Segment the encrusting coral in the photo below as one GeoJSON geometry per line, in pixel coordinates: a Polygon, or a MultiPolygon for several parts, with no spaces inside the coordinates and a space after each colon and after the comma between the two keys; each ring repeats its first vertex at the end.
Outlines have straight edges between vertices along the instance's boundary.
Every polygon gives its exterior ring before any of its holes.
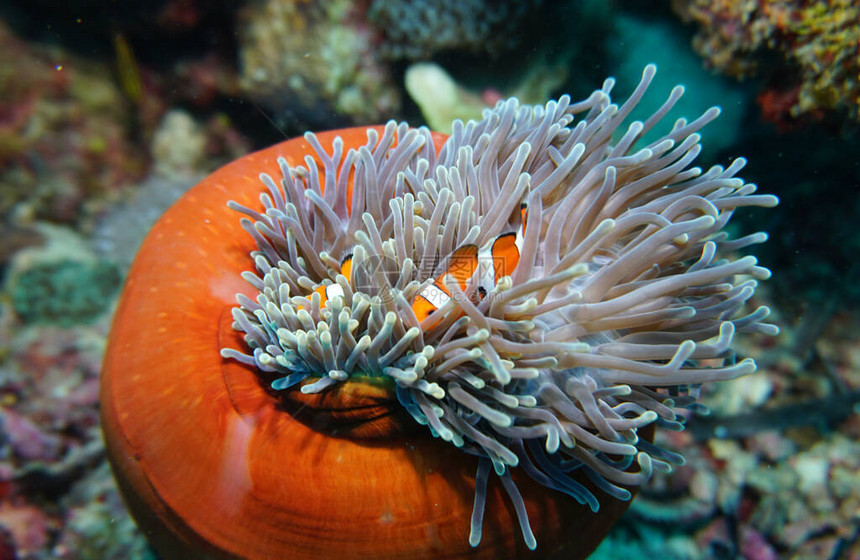
{"type": "Polygon", "coordinates": [[[242,24],[239,29],[241,72],[240,87],[248,97],[275,112],[274,119],[281,120],[284,115],[307,122],[375,122],[383,115],[389,115],[399,110],[400,99],[389,69],[378,58],[371,29],[363,20],[359,7],[353,2],[341,0],[321,2],[262,0],[248,3],[242,10],[242,24]]]}
{"type": "Polygon", "coordinates": [[[7,275],[3,286],[8,293],[11,305],[20,321],[25,324],[39,323],[69,326],[93,321],[108,309],[112,298],[118,291],[121,284],[120,272],[114,264],[93,254],[83,239],[64,226],[52,226],[46,223],[40,223],[33,229],[44,237],[44,246],[31,247],[18,251],[10,261],[7,275]]]}
{"type": "Polygon", "coordinates": [[[232,165],[191,191],[155,226],[131,272],[106,357],[102,401],[109,455],[133,510],[166,554],[203,542],[210,556],[257,558],[288,550],[297,557],[339,557],[420,558],[432,550],[450,556],[519,557],[508,522],[517,523],[525,547],[570,558],[586,556],[607,528],[588,525],[658,470],[667,471],[682,458],[649,443],[651,425],[681,429],[677,409],[695,406],[699,384],[752,373],[753,360],[736,360],[730,346],[736,332],[776,333],[765,308],[743,310],[767,271],[752,257],[731,258],[738,249],[767,239],[762,232],[732,240],[722,230],[737,207],[775,205],[777,200],[736,177],[745,160],[704,170],[690,166],[700,151],[698,131],[720,113],[715,107],[693,121],[678,120],[656,141],[636,146],[684,94],[679,85],[653,116],[624,125],[657,71],[649,65],[629,99],[619,106],[611,102],[612,78],[583,102],[563,97],[544,106],[522,106],[514,99],[502,101],[479,121],[456,122],[448,140],[403,124],[367,129],[363,146],[353,129],[286,142],[277,164],[270,160],[277,147],[232,165]],[[493,259],[501,238],[516,239],[516,262],[493,259]],[[250,236],[242,241],[219,203],[228,199],[250,236]],[[193,457],[194,467],[218,473],[215,482],[203,487],[185,471],[193,457]],[[465,488],[449,473],[456,463],[475,477],[465,488]],[[418,300],[439,295],[431,314],[417,313],[418,300]],[[265,515],[255,531],[236,515],[265,515]],[[401,417],[432,434],[436,441],[400,425],[401,417]],[[305,511],[278,506],[277,497],[287,495],[305,511]],[[230,329],[228,291],[239,297],[230,329]],[[232,271],[253,265],[242,287],[232,271]],[[130,400],[133,387],[147,390],[147,398],[130,400]],[[152,347],[171,359],[152,363],[152,347]],[[564,504],[579,502],[575,520],[564,504]],[[514,508],[508,512],[495,479],[514,508]],[[379,439],[395,446],[355,444],[379,439]],[[529,522],[550,540],[540,543],[529,522]],[[266,191],[252,178],[252,161],[266,191]],[[433,503],[452,509],[441,518],[433,503]],[[211,356],[215,344],[224,358],[211,356]]]}
{"type": "Polygon", "coordinates": [[[447,51],[468,51],[497,55],[511,51],[520,46],[523,41],[525,22],[529,17],[541,12],[544,0],[492,1],[483,0],[446,0],[431,2],[424,0],[373,0],[368,10],[368,19],[379,31],[383,39],[380,48],[388,57],[425,60],[437,53],[447,51]]]}
{"type": "Polygon", "coordinates": [[[724,0],[715,2],[703,0],[673,0],[673,8],[684,20],[697,23],[700,27],[693,40],[693,48],[715,68],[729,75],[743,77],[758,73],[768,66],[774,66],[770,51],[781,55],[785,62],[774,71],[776,81],[758,97],[766,117],[780,124],[786,124],[801,116],[820,118],[828,111],[845,111],[855,119],[860,118],[860,6],[853,0],[814,1],[800,0],[766,0],[759,2],[724,0]]]}
{"type": "Polygon", "coordinates": [[[0,214],[21,226],[38,219],[58,223],[71,223],[80,220],[87,206],[116,192],[118,188],[139,176],[144,168],[146,156],[135,145],[123,125],[128,115],[121,93],[106,69],[96,61],[22,40],[8,22],[0,20],[0,49],[7,54],[0,62],[0,158],[0,214]]]}

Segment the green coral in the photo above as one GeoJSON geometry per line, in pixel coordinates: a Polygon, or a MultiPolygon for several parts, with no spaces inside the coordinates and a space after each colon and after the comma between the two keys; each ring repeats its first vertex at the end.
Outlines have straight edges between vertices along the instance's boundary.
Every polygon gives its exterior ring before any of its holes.
{"type": "Polygon", "coordinates": [[[860,7],[855,0],[832,0],[828,2],[814,2],[800,9],[796,17],[789,20],[788,27],[797,37],[794,57],[800,66],[806,79],[801,89],[797,109],[801,114],[818,108],[831,109],[845,107],[855,118],[860,118],[860,7]]]}
{"type": "Polygon", "coordinates": [[[42,263],[22,271],[15,278],[10,289],[13,308],[22,321],[28,323],[50,323],[65,326],[87,322],[96,318],[105,311],[119,287],[121,280],[118,268],[112,263],[100,259],[89,262],[69,259],[42,263]]]}

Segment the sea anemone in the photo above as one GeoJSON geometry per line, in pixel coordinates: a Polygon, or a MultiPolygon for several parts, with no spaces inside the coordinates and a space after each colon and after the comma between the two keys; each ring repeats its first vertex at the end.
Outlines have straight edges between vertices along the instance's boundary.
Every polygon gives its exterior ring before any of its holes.
{"type": "MultiPolygon", "coordinates": [[[[730,345],[736,332],[776,333],[765,307],[743,311],[759,280],[770,276],[751,256],[731,258],[738,249],[767,239],[762,232],[733,240],[722,231],[736,207],[776,205],[777,199],[734,177],[745,163],[742,159],[704,171],[690,165],[700,151],[698,131],[720,113],[715,107],[691,122],[679,119],[663,136],[640,147],[642,137],[660,123],[684,91],[679,85],[654,115],[620,129],[657,71],[648,65],[638,86],[622,106],[611,103],[612,78],[585,100],[574,104],[567,96],[534,108],[510,99],[485,112],[482,121],[457,122],[444,144],[428,130],[395,123],[368,130],[362,146],[349,131],[348,140],[307,134],[277,166],[279,178],[262,172],[262,209],[255,209],[246,166],[235,190],[224,170],[208,181],[218,200],[234,195],[229,207],[246,215],[240,223],[257,247],[243,261],[238,249],[248,244],[209,226],[217,217],[210,203],[190,217],[170,210],[147,242],[164,244],[168,227],[181,227],[176,244],[204,243],[181,261],[185,270],[199,266],[210,278],[201,284],[219,300],[206,313],[176,308],[183,300],[148,305],[157,324],[145,327],[130,302],[176,288],[193,297],[194,281],[175,273],[167,286],[140,280],[124,296],[106,360],[106,433],[115,470],[131,502],[157,504],[170,513],[142,513],[146,526],[163,526],[186,542],[207,541],[208,550],[259,557],[217,535],[225,525],[180,514],[182,500],[193,502],[210,487],[183,488],[176,504],[165,498],[168,487],[186,480],[154,462],[162,455],[185,465],[198,456],[220,467],[214,485],[227,483],[233,500],[246,500],[261,479],[282,478],[285,491],[313,500],[308,485],[323,493],[307,518],[322,517],[319,533],[302,526],[281,528],[284,551],[340,557],[377,540],[394,543],[375,551],[375,557],[459,556],[465,549],[436,547],[452,539],[438,517],[425,521],[433,544],[407,544],[416,520],[393,530],[372,516],[395,522],[398,514],[377,512],[421,489],[399,478],[409,469],[432,478],[424,466],[431,455],[473,457],[468,544],[495,558],[505,554],[506,534],[482,545],[488,528],[496,535],[500,518],[515,519],[527,549],[538,546],[529,518],[560,542],[577,533],[557,504],[574,500],[594,512],[617,500],[630,500],[632,488],[683,459],[650,443],[650,426],[682,428],[677,409],[694,406],[699,384],[753,373],[753,360],[736,360],[730,345]],[[129,367],[125,359],[137,342],[166,345],[186,353],[169,373],[178,377],[148,390],[182,405],[179,411],[155,413],[178,421],[170,430],[195,429],[197,411],[211,408],[243,418],[242,428],[221,417],[199,429],[227,436],[226,448],[216,449],[204,436],[180,458],[184,443],[151,427],[152,403],[135,412],[124,392],[153,378],[151,359],[143,357],[129,367]],[[517,260],[466,263],[455,259],[463,247],[485,248],[517,231],[517,260]],[[354,472],[385,452],[381,444],[400,432],[413,454],[392,472],[354,472]],[[257,268],[244,274],[231,324],[244,335],[231,334],[223,296],[236,281],[214,267],[219,259],[257,268]],[[374,521],[348,549],[343,541],[344,513],[321,502],[340,499],[374,521]],[[210,348],[220,344],[222,360],[206,357],[214,377],[193,382],[202,395],[180,386],[186,371],[199,369],[187,353],[210,348]],[[171,329],[179,312],[216,339],[197,341],[202,334],[178,335],[192,347],[178,349],[173,335],[143,336],[136,329],[171,329]],[[430,314],[418,312],[417,304],[431,286],[439,296],[430,314]],[[535,505],[533,486],[549,488],[552,502],[535,505]],[[302,430],[282,452],[272,450],[288,430],[302,430]],[[514,513],[508,514],[491,481],[495,473],[514,513]],[[315,452],[307,449],[321,432],[330,438],[315,452]],[[415,427],[443,441],[428,447],[415,427]],[[120,367],[137,379],[121,387],[120,367]],[[312,475],[312,480],[292,480],[291,471],[312,475]],[[207,247],[220,238],[223,245],[216,253],[207,247]],[[355,455],[344,441],[361,442],[355,455]],[[277,413],[277,428],[262,427],[277,413]],[[198,228],[203,241],[191,239],[191,228],[198,228]],[[222,463],[238,453],[239,466],[222,463]]],[[[462,495],[462,480],[433,481],[432,491],[462,495]]],[[[171,257],[152,254],[131,273],[140,277],[171,257]]],[[[179,203],[189,209],[202,204],[202,184],[179,203]]],[[[589,542],[563,556],[587,555],[596,542],[589,542]]]]}
{"type": "Polygon", "coordinates": [[[401,405],[434,435],[480,458],[470,543],[480,543],[485,485],[491,469],[498,475],[515,506],[526,543],[535,546],[524,507],[508,471],[519,467],[545,486],[568,494],[597,512],[598,498],[568,475],[581,467],[605,493],[626,501],[631,493],[618,485],[638,485],[649,478],[653,468],[666,469],[679,459],[637,437],[637,430],[652,423],[678,426],[673,406],[685,406],[701,382],[729,379],[755,371],[753,360],[726,360],[735,331],[774,331],[760,321],[769,314],[764,306],[745,316],[737,313],[768,273],[752,256],[732,261],[724,257],[738,248],[765,240],[764,233],[730,241],[721,231],[737,206],[775,206],[775,196],[753,195],[756,188],[734,177],[744,160],[704,172],[689,166],[700,150],[698,130],[720,113],[714,108],[692,123],[680,121],[665,136],[633,152],[632,146],[660,120],[682,93],[678,87],[664,106],[644,123],[634,122],[613,145],[612,137],[645,91],[656,69],[651,65],[629,100],[620,108],[610,102],[611,79],[585,101],[573,105],[567,96],[542,106],[521,107],[515,98],[500,103],[479,122],[459,123],[437,157],[428,131],[389,123],[380,137],[371,132],[366,145],[345,155],[339,142],[329,155],[311,133],[305,136],[324,165],[320,171],[310,157],[306,166],[291,168],[282,159],[279,182],[264,174],[263,212],[230,204],[253,219],[242,224],[259,246],[253,255],[257,273],[244,275],[259,293],[254,300],[240,294],[233,325],[244,332],[250,352],[226,348],[222,354],[279,376],[270,383],[274,389],[317,393],[341,383],[375,379],[394,390],[401,405]],[[420,324],[412,306],[422,288],[454,264],[446,260],[459,246],[483,245],[519,225],[521,207],[529,210],[522,257],[514,270],[477,302],[474,297],[480,269],[464,290],[456,281],[445,284],[454,296],[420,324]],[[336,282],[343,296],[322,304],[313,287],[336,282]],[[343,256],[352,255],[351,279],[340,273],[343,256]]]}

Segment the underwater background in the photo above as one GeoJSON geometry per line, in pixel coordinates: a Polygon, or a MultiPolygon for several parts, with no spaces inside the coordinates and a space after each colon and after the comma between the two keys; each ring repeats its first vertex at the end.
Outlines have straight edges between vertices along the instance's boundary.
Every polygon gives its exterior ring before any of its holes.
{"type": "Polygon", "coordinates": [[[759,287],[754,303],[771,307],[780,335],[740,337],[738,358],[754,357],[760,371],[737,380],[703,386],[701,400],[711,414],[689,416],[685,432],[657,431],[657,443],[687,458],[673,474],[656,474],[592,558],[742,559],[860,559],[860,277],[855,259],[860,247],[860,7],[854,0],[503,1],[257,0],[210,2],[195,0],[23,2],[6,0],[0,4],[0,471],[0,560],[53,558],[84,559],[156,559],[124,508],[106,463],[99,423],[98,383],[102,357],[116,299],[136,249],[153,222],[181,194],[218,167],[245,154],[302,133],[398,120],[444,132],[454,118],[479,118],[483,109],[510,95],[534,105],[568,92],[575,101],[585,97],[609,76],[617,78],[616,98],[623,98],[637,83],[646,63],[659,67],[647,100],[660,104],[676,83],[687,88],[673,115],[694,118],[714,104],[723,108],[719,119],[705,128],[699,165],[724,164],[741,155],[749,160],[742,176],[782,201],[775,210],[739,210],[732,227],[736,236],[766,230],[769,241],[750,250],[774,275],[759,287]]]}

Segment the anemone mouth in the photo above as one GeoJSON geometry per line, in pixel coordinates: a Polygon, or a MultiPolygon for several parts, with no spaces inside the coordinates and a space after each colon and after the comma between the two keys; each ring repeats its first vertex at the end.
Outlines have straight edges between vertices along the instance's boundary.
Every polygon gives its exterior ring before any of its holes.
{"type": "MultiPolygon", "coordinates": [[[[347,382],[339,384],[326,391],[315,393],[303,393],[300,386],[288,391],[269,391],[278,400],[278,407],[295,419],[318,431],[334,437],[342,437],[357,440],[384,440],[423,433],[397,401],[393,383],[383,378],[354,376],[347,382]]],[[[313,383],[312,379],[303,383],[307,385],[313,383]]]]}
{"type": "Polygon", "coordinates": [[[368,129],[366,145],[346,151],[338,139],[327,151],[311,133],[304,137],[315,154],[296,167],[281,160],[281,179],[263,175],[262,211],[231,203],[259,249],[252,254],[256,271],[243,276],[257,291],[256,300],[240,295],[233,311],[234,327],[245,333],[246,350],[224,348],[221,355],[255,367],[271,381],[271,388],[302,404],[304,399],[318,410],[375,417],[374,392],[352,378],[384,379],[386,406],[393,401],[429,433],[479,458],[470,544],[480,543],[487,480],[494,471],[514,505],[527,546],[535,548],[524,503],[510,472],[519,468],[540,484],[568,495],[597,512],[599,501],[591,490],[577,481],[583,474],[604,494],[623,500],[655,470],[669,470],[683,458],[653,445],[638,432],[653,425],[681,429],[677,409],[694,406],[700,383],[752,373],[752,360],[735,360],[730,346],[737,331],[775,333],[767,307],[744,311],[759,281],[770,275],[753,257],[731,258],[733,251],[767,239],[762,232],[734,240],[721,231],[738,207],[776,205],[776,197],[754,194],[757,188],[733,176],[746,164],[742,159],[704,171],[690,165],[700,151],[698,131],[720,113],[715,107],[691,122],[679,118],[660,139],[637,148],[645,133],[657,126],[684,92],[680,85],[651,117],[620,129],[657,71],[649,65],[629,100],[619,106],[610,102],[611,79],[585,100],[573,104],[567,96],[539,107],[523,107],[514,99],[501,102],[478,122],[455,122],[452,135],[437,154],[428,130],[390,122],[381,133],[368,129]],[[464,247],[474,246],[477,254],[515,230],[520,250],[516,265],[487,286],[480,265],[457,270],[451,259],[464,247]],[[420,314],[414,304],[430,285],[446,294],[429,317],[420,314]],[[351,269],[345,274],[342,263],[349,254],[351,269]]]}

